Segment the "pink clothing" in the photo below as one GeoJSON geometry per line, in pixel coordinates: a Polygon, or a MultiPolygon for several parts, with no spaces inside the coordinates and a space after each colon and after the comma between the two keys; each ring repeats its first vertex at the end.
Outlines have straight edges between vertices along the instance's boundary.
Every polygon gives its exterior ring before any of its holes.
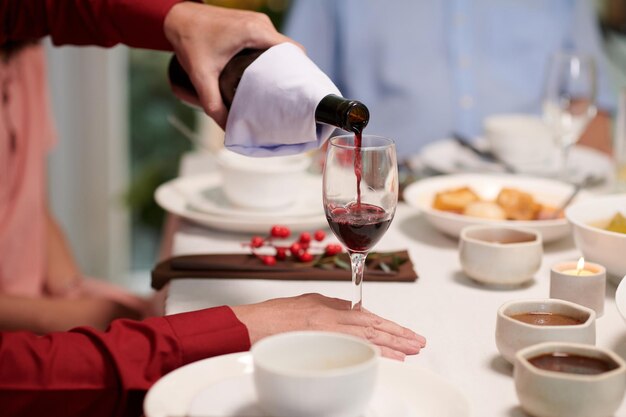
{"type": "Polygon", "coordinates": [[[56,140],[47,87],[45,58],[42,45],[32,43],[17,51],[7,60],[4,55],[0,60],[0,171],[0,293],[29,296],[40,296],[43,292],[46,263],[45,255],[46,201],[46,154],[56,140]]]}

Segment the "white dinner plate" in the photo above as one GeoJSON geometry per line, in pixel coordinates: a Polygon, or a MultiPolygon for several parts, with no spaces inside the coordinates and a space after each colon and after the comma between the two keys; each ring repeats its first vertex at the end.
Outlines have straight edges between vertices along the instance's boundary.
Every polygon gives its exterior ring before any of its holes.
{"type": "Polygon", "coordinates": [[[618,286],[616,291],[615,298],[617,308],[622,318],[626,321],[626,279],[622,279],[618,286]]]}
{"type": "MultiPolygon", "coordinates": [[[[441,139],[423,147],[421,151],[416,157],[426,166],[442,174],[453,174],[473,172],[504,172],[503,168],[497,164],[485,162],[468,150],[460,146],[452,139],[441,139]]],[[[571,182],[582,181],[588,174],[599,179],[611,180],[614,176],[612,160],[606,155],[596,150],[582,146],[573,146],[570,152],[568,165],[576,168],[570,170],[571,182]]],[[[533,166],[528,166],[524,171],[531,175],[551,177],[555,171],[543,162],[533,166]]],[[[475,142],[476,146],[484,150],[489,147],[485,139],[479,137],[475,142]]]]}
{"type": "Polygon", "coordinates": [[[181,177],[162,184],[155,192],[155,200],[164,210],[200,224],[227,231],[258,233],[266,233],[272,225],[279,224],[287,226],[296,231],[309,230],[327,225],[322,203],[321,180],[319,176],[308,175],[304,177],[298,202],[291,206],[270,211],[266,210],[252,210],[233,206],[228,203],[220,189],[221,185],[221,175],[216,173],[181,177]]]}
{"type": "MultiPolygon", "coordinates": [[[[529,193],[540,203],[554,207],[558,207],[573,191],[572,185],[558,181],[544,178],[502,174],[459,174],[455,175],[444,175],[427,178],[413,183],[406,188],[403,195],[407,204],[420,210],[434,227],[446,234],[457,238],[465,226],[477,224],[490,224],[529,228],[540,232],[544,242],[550,242],[564,237],[570,234],[570,226],[565,218],[550,220],[517,221],[511,220],[492,220],[468,216],[434,209],[432,205],[436,193],[468,186],[484,200],[494,200],[503,187],[513,188],[529,193]]],[[[583,198],[589,194],[582,191],[578,194],[577,199],[583,198]]]]}
{"type": "MultiPolygon", "coordinates": [[[[244,352],[210,358],[184,366],[164,376],[148,391],[144,403],[144,412],[147,417],[189,416],[234,417],[249,417],[262,416],[256,405],[252,380],[253,367],[250,352],[244,352]]],[[[446,381],[430,371],[399,362],[383,358],[380,363],[377,387],[371,403],[364,417],[469,417],[469,404],[464,395],[446,381]]]]}

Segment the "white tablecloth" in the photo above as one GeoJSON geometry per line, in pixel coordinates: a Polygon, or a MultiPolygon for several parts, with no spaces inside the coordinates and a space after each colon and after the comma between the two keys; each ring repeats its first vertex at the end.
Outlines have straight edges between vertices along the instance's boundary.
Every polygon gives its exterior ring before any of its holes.
{"type": "MultiPolygon", "coordinates": [[[[571,239],[565,239],[546,246],[541,268],[531,283],[521,288],[504,290],[485,287],[470,281],[462,272],[458,258],[457,241],[442,235],[428,224],[415,210],[404,204],[400,204],[391,227],[375,250],[396,250],[408,248],[419,278],[415,283],[387,283],[363,282],[363,306],[377,314],[413,329],[427,338],[429,344],[419,355],[407,358],[407,362],[430,369],[458,387],[469,399],[473,417],[521,417],[526,415],[519,406],[512,377],[512,367],[499,356],[494,339],[497,308],[505,302],[516,299],[547,298],[549,291],[549,272],[552,265],[562,260],[575,260],[580,256],[571,239]]],[[[232,305],[256,302],[271,298],[317,292],[329,296],[351,299],[351,286],[346,282],[310,282],[232,279],[226,280],[177,279],[171,282],[166,303],[167,315],[225,304],[232,305]]],[[[217,231],[183,221],[173,234],[173,255],[242,251],[241,245],[249,236],[217,231]]],[[[615,284],[608,283],[604,317],[597,320],[597,346],[612,349],[626,359],[626,324],[619,315],[615,303],[615,284]]],[[[183,175],[201,172],[206,166],[197,155],[185,159],[181,171],[183,175]]],[[[626,417],[626,401],[615,416],[626,417]]]]}

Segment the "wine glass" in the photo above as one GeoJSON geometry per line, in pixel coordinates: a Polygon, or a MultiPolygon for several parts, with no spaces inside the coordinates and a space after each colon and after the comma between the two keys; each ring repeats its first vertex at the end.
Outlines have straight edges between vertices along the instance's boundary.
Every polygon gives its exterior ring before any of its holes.
{"type": "Polygon", "coordinates": [[[548,69],[543,100],[543,114],[545,120],[552,130],[555,141],[560,150],[560,174],[563,180],[568,180],[568,161],[570,148],[577,142],[589,123],[596,113],[595,101],[596,97],[596,71],[593,57],[567,52],[558,52],[552,56],[548,69]]]}
{"type": "Polygon", "coordinates": [[[365,261],[368,253],[387,230],[395,213],[398,197],[398,172],[394,140],[378,136],[368,135],[344,135],[333,137],[329,141],[323,175],[323,200],[326,217],[333,232],[347,249],[351,260],[352,280],[354,295],[352,302],[352,309],[360,310],[362,303],[362,284],[365,261]]]}

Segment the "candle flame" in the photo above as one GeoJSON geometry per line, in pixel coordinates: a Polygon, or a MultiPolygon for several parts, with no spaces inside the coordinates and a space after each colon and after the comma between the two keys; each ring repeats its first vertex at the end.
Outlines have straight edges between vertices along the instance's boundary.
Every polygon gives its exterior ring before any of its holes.
{"type": "Polygon", "coordinates": [[[584,257],[580,257],[577,263],[577,273],[580,274],[583,269],[584,271],[585,262],[584,257]]]}

